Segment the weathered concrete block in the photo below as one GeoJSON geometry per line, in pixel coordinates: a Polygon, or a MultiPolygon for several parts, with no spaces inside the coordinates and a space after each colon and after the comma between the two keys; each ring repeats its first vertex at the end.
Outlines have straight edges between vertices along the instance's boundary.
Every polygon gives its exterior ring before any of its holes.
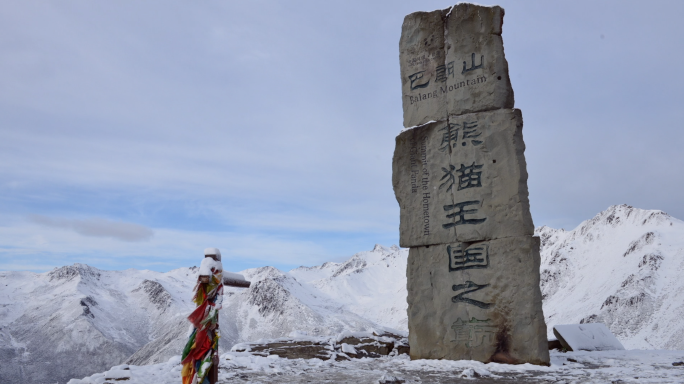
{"type": "Polygon", "coordinates": [[[438,93],[447,95],[447,112],[456,115],[473,112],[514,107],[514,95],[508,72],[508,64],[505,58],[502,37],[504,11],[500,6],[488,7],[465,3],[461,3],[454,6],[445,22],[445,44],[446,52],[445,65],[447,72],[446,80],[438,93]]]}
{"type": "Polygon", "coordinates": [[[487,362],[549,364],[549,356],[539,283],[539,239],[531,236],[520,236],[475,243],[454,243],[411,248],[407,265],[408,315],[410,354],[412,359],[469,359],[487,362]]]}
{"type": "Polygon", "coordinates": [[[400,42],[400,69],[402,85],[404,124],[407,128],[433,120],[443,120],[447,117],[446,102],[446,93],[439,93],[439,88],[442,83],[436,80],[437,71],[442,69],[445,59],[444,38],[444,11],[437,10],[432,12],[415,12],[405,17],[402,27],[402,32],[400,42]]]}
{"type": "Polygon", "coordinates": [[[400,42],[400,65],[405,128],[433,121],[445,120],[448,114],[460,114],[514,107],[514,96],[508,73],[508,65],[504,55],[502,36],[501,38],[504,11],[500,6],[487,7],[463,3],[448,9],[429,12],[418,12],[408,15],[404,20],[400,42]]]}
{"type": "Polygon", "coordinates": [[[533,235],[534,227],[529,209],[526,163],[524,156],[525,147],[522,136],[522,116],[519,110],[510,109],[453,116],[446,121],[432,123],[403,132],[397,137],[393,163],[393,187],[400,206],[400,246],[408,247],[455,242],[468,242],[507,237],[533,235]]]}

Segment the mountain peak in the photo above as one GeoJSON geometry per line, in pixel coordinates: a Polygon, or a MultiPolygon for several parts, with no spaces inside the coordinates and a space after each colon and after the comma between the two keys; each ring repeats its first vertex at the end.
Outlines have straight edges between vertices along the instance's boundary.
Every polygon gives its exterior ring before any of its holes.
{"type": "Polygon", "coordinates": [[[101,275],[100,270],[97,269],[86,264],[76,263],[70,266],[66,266],[55,268],[47,274],[49,275],[50,281],[59,280],[70,281],[79,276],[85,279],[91,279],[98,280],[101,275]]]}
{"type": "Polygon", "coordinates": [[[387,252],[388,249],[385,247],[379,244],[375,244],[375,245],[371,252],[387,252]]]}
{"type": "Polygon", "coordinates": [[[647,210],[633,207],[625,203],[620,205],[614,205],[599,213],[595,217],[580,224],[577,229],[582,228],[582,232],[586,232],[590,228],[599,225],[607,225],[612,227],[616,227],[625,225],[636,226],[644,226],[649,224],[660,225],[669,225],[675,219],[661,210],[647,210]]]}
{"type": "Polygon", "coordinates": [[[370,252],[385,254],[388,254],[395,253],[401,250],[402,249],[395,244],[389,247],[384,246],[380,244],[376,244],[370,252]]]}

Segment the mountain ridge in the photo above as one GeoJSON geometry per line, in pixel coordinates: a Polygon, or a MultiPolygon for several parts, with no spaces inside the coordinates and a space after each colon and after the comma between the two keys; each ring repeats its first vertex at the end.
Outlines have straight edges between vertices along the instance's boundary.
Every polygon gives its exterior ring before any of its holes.
{"type": "MultiPolygon", "coordinates": [[[[0,277],[5,283],[0,288],[0,357],[8,363],[0,367],[0,382],[62,383],[73,377],[84,377],[124,362],[139,365],[166,362],[171,357],[179,354],[185,342],[188,329],[186,317],[194,308],[191,298],[198,268],[180,268],[164,273],[144,270],[106,271],[83,264],[73,264],[40,274],[29,272],[0,272],[0,277]]],[[[553,325],[566,323],[605,322],[627,348],[647,348],[684,349],[684,324],[678,320],[684,316],[684,301],[677,296],[684,286],[677,277],[684,269],[684,222],[657,210],[644,210],[625,205],[615,205],[570,230],[540,226],[535,231],[541,242],[541,287],[549,336],[553,325]]],[[[252,284],[250,289],[226,288],[220,326],[222,334],[220,347],[223,351],[240,342],[279,338],[295,332],[324,336],[347,331],[389,331],[402,334],[407,333],[406,274],[407,249],[377,245],[371,251],[359,252],[343,262],[327,262],[317,266],[296,268],[287,272],[268,266],[241,271],[252,284]]]]}
{"type": "Polygon", "coordinates": [[[627,348],[651,348],[684,349],[684,323],[678,321],[684,314],[684,301],[676,298],[676,293],[684,288],[677,277],[684,269],[684,222],[658,210],[642,210],[625,204],[612,206],[570,231],[560,230],[542,226],[535,231],[541,238],[542,263],[541,268],[541,286],[547,323],[557,324],[566,323],[603,322],[621,339],[627,348]],[[672,332],[659,332],[658,327],[668,327],[672,332]]]}

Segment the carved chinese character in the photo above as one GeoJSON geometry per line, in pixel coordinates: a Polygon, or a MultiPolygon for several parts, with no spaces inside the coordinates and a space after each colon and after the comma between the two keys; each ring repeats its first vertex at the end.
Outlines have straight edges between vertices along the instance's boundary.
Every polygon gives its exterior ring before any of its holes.
{"type": "MultiPolygon", "coordinates": [[[[477,131],[477,121],[472,122],[463,122],[462,126],[463,128],[463,134],[462,138],[463,140],[461,144],[463,146],[467,145],[466,139],[474,139],[480,136],[482,134],[477,131]]],[[[482,144],[482,141],[476,140],[470,140],[471,144],[475,146],[482,144]]]]}
{"type": "Polygon", "coordinates": [[[479,320],[474,317],[469,321],[464,321],[459,318],[452,324],[451,328],[454,330],[456,338],[451,342],[456,342],[458,343],[465,342],[465,346],[469,348],[478,347],[484,344],[491,344],[495,339],[497,328],[490,324],[491,319],[479,320]]]}
{"type": "Polygon", "coordinates": [[[423,83],[420,82],[422,79],[425,71],[420,71],[408,76],[409,79],[411,83],[410,86],[412,91],[413,90],[427,87],[429,84],[430,80],[428,78],[427,82],[423,83]],[[418,84],[415,83],[418,82],[418,84]]]}
{"type": "Polygon", "coordinates": [[[441,189],[446,186],[446,192],[449,192],[456,183],[456,177],[458,177],[458,190],[474,187],[481,187],[481,172],[475,172],[481,170],[484,165],[477,165],[473,162],[471,166],[465,166],[463,163],[458,170],[453,165],[449,165],[449,168],[441,167],[444,174],[440,181],[446,180],[438,187],[441,189]],[[458,172],[458,176],[453,173],[458,172]]]}
{"type": "Polygon", "coordinates": [[[442,171],[446,174],[439,180],[441,181],[445,179],[448,179],[438,187],[441,189],[446,186],[448,185],[448,187],[445,192],[450,192],[452,188],[455,183],[455,178],[454,171],[456,170],[455,166],[449,164],[449,168],[441,167],[442,171]]]}
{"type": "Polygon", "coordinates": [[[478,214],[478,209],[464,209],[464,207],[471,205],[479,205],[481,201],[466,201],[460,203],[449,205],[444,205],[443,208],[447,212],[452,210],[457,209],[457,211],[446,215],[447,218],[451,218],[458,217],[458,221],[447,223],[442,225],[445,230],[458,225],[471,224],[479,224],[485,222],[486,218],[471,219],[466,219],[466,215],[478,214]]]}
{"type": "Polygon", "coordinates": [[[449,257],[449,272],[466,269],[479,268],[487,268],[489,264],[488,244],[482,244],[474,245],[464,250],[461,244],[458,244],[454,246],[448,245],[447,248],[447,253],[449,257]]]}
{"type": "Polygon", "coordinates": [[[459,128],[457,124],[448,124],[443,128],[438,131],[446,131],[442,134],[442,138],[439,150],[443,152],[451,153],[452,147],[456,146],[458,139],[459,128]]]}
{"type": "Polygon", "coordinates": [[[490,284],[479,285],[471,281],[466,281],[465,284],[457,284],[452,286],[452,290],[456,292],[462,291],[451,299],[453,303],[457,303],[461,302],[472,305],[476,306],[483,309],[487,309],[491,307],[493,303],[486,303],[476,300],[470,298],[464,297],[466,294],[480,290],[485,288],[489,286],[490,284]]]}
{"type": "Polygon", "coordinates": [[[481,55],[481,62],[480,64],[476,66],[475,63],[475,53],[472,53],[471,58],[471,66],[472,67],[468,68],[467,67],[466,61],[463,61],[463,67],[462,74],[477,69],[483,68],[484,55],[481,55]]]}
{"type": "Polygon", "coordinates": [[[436,77],[435,81],[438,82],[445,82],[447,81],[447,77],[449,76],[453,77],[454,73],[454,61],[450,62],[445,65],[440,65],[436,67],[436,77]]]}
{"type": "Polygon", "coordinates": [[[447,153],[451,153],[457,146],[460,141],[461,146],[467,146],[469,141],[473,146],[478,146],[484,142],[480,140],[475,139],[482,134],[478,130],[477,120],[472,122],[464,122],[461,124],[456,124],[450,123],[438,131],[443,131],[439,151],[447,153]],[[461,140],[459,140],[459,130],[462,131],[461,140]]]}
{"type": "Polygon", "coordinates": [[[460,173],[459,177],[458,190],[474,187],[481,187],[481,172],[475,172],[478,170],[482,169],[483,165],[476,165],[474,161],[471,165],[466,167],[463,163],[461,167],[456,171],[460,173]]]}
{"type": "Polygon", "coordinates": [[[455,340],[451,340],[453,342],[462,343],[460,342],[468,343],[470,340],[471,329],[467,321],[463,321],[459,317],[451,326],[455,333],[455,340]]]}

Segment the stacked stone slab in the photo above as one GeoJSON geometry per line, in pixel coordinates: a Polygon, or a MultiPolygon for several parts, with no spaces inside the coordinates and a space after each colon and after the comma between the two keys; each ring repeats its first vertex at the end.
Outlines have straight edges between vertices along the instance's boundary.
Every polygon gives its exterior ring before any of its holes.
{"type": "Polygon", "coordinates": [[[407,271],[410,356],[414,359],[470,359],[488,362],[549,364],[549,356],[539,283],[539,239],[533,236],[534,227],[529,207],[521,111],[516,109],[501,37],[504,11],[501,7],[487,7],[462,3],[448,9],[410,14],[404,19],[400,44],[400,53],[404,122],[407,129],[397,137],[393,163],[393,187],[400,206],[400,245],[410,248],[407,271]]]}

